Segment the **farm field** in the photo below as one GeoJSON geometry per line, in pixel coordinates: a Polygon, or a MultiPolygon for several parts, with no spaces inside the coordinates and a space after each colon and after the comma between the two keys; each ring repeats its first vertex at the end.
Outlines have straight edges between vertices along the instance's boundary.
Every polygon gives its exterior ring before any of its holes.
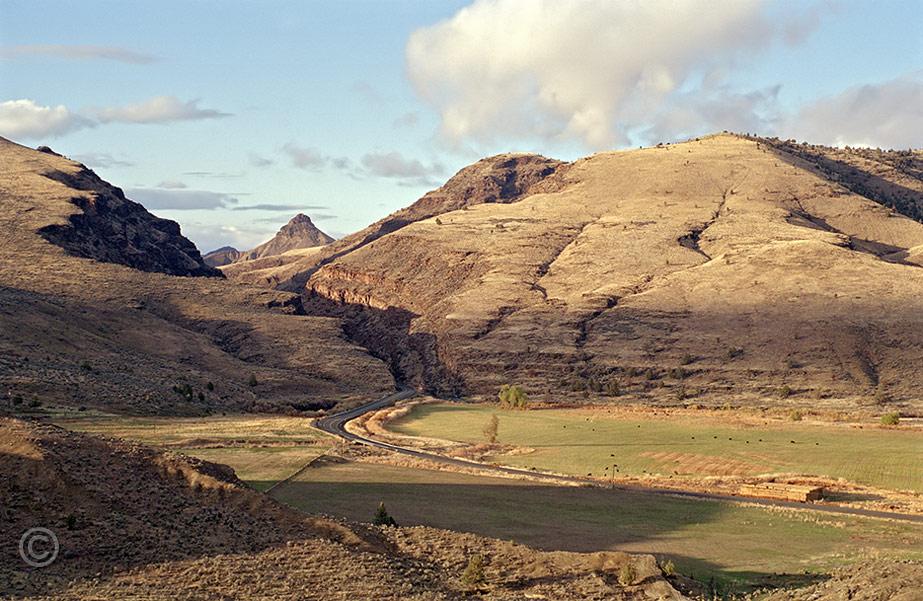
{"type": "Polygon", "coordinates": [[[823,573],[830,568],[867,555],[923,558],[923,525],[895,523],[880,520],[823,515],[816,512],[772,510],[725,502],[693,500],[645,493],[614,491],[592,487],[567,487],[536,484],[525,481],[359,462],[314,466],[271,492],[274,498],[305,511],[369,522],[380,500],[400,525],[425,525],[477,533],[510,540],[540,548],[585,551],[609,549],[649,553],[672,559],[680,572],[704,581],[713,577],[738,592],[758,585],[800,581],[807,573],[823,573]]]}
{"type": "Polygon", "coordinates": [[[258,490],[264,490],[276,482],[289,476],[310,461],[320,455],[332,445],[332,439],[312,428],[307,419],[275,416],[230,416],[191,418],[160,418],[94,415],[85,417],[67,417],[55,420],[56,424],[68,429],[130,440],[165,448],[209,461],[231,466],[242,480],[258,490]]]}
{"type": "Polygon", "coordinates": [[[676,479],[715,476],[752,476],[777,473],[796,474],[845,479],[856,484],[894,490],[923,491],[923,429],[907,427],[888,429],[872,426],[856,427],[843,424],[821,424],[752,419],[738,420],[710,416],[670,415],[641,415],[604,409],[563,409],[504,411],[487,404],[438,403],[417,405],[409,414],[388,423],[388,428],[396,433],[470,443],[484,442],[483,429],[494,413],[499,417],[498,442],[523,448],[527,452],[498,455],[491,460],[511,466],[535,468],[568,474],[603,477],[659,475],[676,479]]]}

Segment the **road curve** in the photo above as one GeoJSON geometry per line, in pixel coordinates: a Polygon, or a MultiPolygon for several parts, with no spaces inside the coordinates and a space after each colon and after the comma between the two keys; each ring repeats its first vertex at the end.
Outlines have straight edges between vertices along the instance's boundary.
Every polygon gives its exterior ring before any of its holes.
{"type": "MultiPolygon", "coordinates": [[[[418,392],[411,388],[405,388],[380,399],[345,411],[313,420],[313,425],[319,429],[347,440],[433,462],[492,473],[529,477],[571,485],[588,485],[599,486],[600,482],[582,477],[543,473],[530,470],[469,461],[391,444],[358,435],[346,430],[346,423],[364,414],[416,396],[418,392]]],[[[767,506],[797,509],[844,515],[890,519],[923,523],[923,515],[917,515],[864,509],[833,505],[795,502],[727,494],[719,494],[629,485],[616,485],[609,488],[614,490],[707,500],[742,502],[767,506]]]]}

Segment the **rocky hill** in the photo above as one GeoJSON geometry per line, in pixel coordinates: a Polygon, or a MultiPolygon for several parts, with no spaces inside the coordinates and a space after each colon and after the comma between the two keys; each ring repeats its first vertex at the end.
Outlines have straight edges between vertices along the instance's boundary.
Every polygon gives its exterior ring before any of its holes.
{"type": "MultiPolygon", "coordinates": [[[[446,600],[464,598],[473,592],[460,579],[468,561],[475,553],[489,558],[479,599],[500,601],[528,598],[581,599],[684,599],[667,583],[652,556],[611,553],[584,554],[537,551],[507,542],[427,528],[376,528],[303,515],[243,486],[229,468],[113,439],[100,439],[30,422],[0,418],[0,557],[0,597],[23,599],[164,599],[317,599],[446,600]],[[53,531],[60,545],[56,560],[44,568],[30,568],[19,557],[18,541],[24,532],[38,525],[53,531]],[[625,565],[631,566],[632,582],[620,585],[619,575],[625,565]]],[[[39,554],[51,548],[40,545],[34,548],[39,554]]]]}
{"type": "MultiPolygon", "coordinates": [[[[68,205],[60,206],[55,220],[37,230],[44,238],[66,250],[71,255],[125,265],[145,271],[190,276],[221,276],[220,272],[205,264],[198,250],[192,242],[182,236],[177,222],[155,217],[139,204],[127,199],[121,190],[105,182],[83,165],[62,167],[67,161],[46,147],[25,157],[13,142],[0,137],[0,155],[5,173],[14,177],[20,172],[37,173],[49,180],[47,187],[53,187],[53,182],[59,182],[73,191],[68,205]]],[[[40,199],[28,195],[5,198],[5,202],[15,203],[21,214],[36,209],[43,213],[40,199]]]]}
{"type": "Polygon", "coordinates": [[[0,411],[20,412],[35,404],[97,407],[133,413],[183,414],[235,410],[295,411],[328,408],[339,401],[358,400],[393,390],[393,381],[384,364],[345,339],[338,318],[305,316],[300,299],[295,294],[241,286],[219,277],[178,277],[169,273],[186,275],[219,273],[203,263],[193,245],[178,235],[164,238],[172,223],[156,219],[77,163],[3,140],[0,149],[0,275],[0,411]]]}
{"type": "Polygon", "coordinates": [[[781,403],[836,407],[877,404],[915,410],[923,407],[923,375],[913,367],[923,360],[923,226],[910,208],[921,202],[920,153],[845,153],[831,163],[840,152],[727,134],[639,150],[600,153],[568,165],[535,156],[501,156],[479,162],[405,211],[410,218],[394,216],[326,248],[321,255],[286,265],[276,287],[303,291],[309,312],[343,317],[348,335],[388,361],[396,376],[442,394],[493,393],[501,383],[520,382],[536,397],[552,400],[591,393],[669,403],[781,403]],[[495,169],[507,170],[501,181],[522,182],[497,195],[495,169]],[[459,177],[470,195],[456,191],[459,177]]]}
{"type": "Polygon", "coordinates": [[[270,240],[248,251],[241,253],[236,261],[249,261],[265,257],[279,255],[291,250],[321,246],[328,244],[334,239],[317,228],[307,215],[299,213],[280,229],[278,233],[270,240]]]}
{"type": "Polygon", "coordinates": [[[202,257],[205,263],[213,267],[220,267],[232,263],[238,259],[241,254],[239,250],[229,246],[225,246],[207,253],[202,257]]]}

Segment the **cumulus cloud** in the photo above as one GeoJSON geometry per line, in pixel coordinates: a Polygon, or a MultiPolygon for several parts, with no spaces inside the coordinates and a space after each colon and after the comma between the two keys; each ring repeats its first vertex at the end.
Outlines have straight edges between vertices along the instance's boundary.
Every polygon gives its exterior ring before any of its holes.
{"type": "Polygon", "coordinates": [[[433,176],[444,174],[444,167],[438,163],[433,163],[428,166],[416,159],[405,158],[402,154],[396,151],[386,152],[368,153],[362,157],[361,162],[367,173],[379,177],[392,178],[406,181],[430,184],[433,176]]]}
{"type": "Polygon", "coordinates": [[[631,128],[650,124],[647,116],[680,107],[686,92],[749,53],[758,51],[776,41],[799,42],[816,22],[816,10],[792,10],[789,20],[769,19],[762,0],[721,0],[704,4],[698,0],[677,0],[673,2],[613,2],[609,0],[586,0],[582,2],[541,2],[529,0],[478,0],[449,19],[413,32],[406,47],[408,74],[419,96],[440,113],[442,137],[453,144],[515,139],[578,140],[594,150],[631,142],[631,128]]]}
{"type": "Polygon", "coordinates": [[[275,233],[276,229],[258,226],[249,225],[245,227],[232,225],[221,225],[183,219],[182,224],[183,234],[194,242],[200,250],[208,251],[225,246],[230,246],[240,249],[247,249],[252,248],[269,238],[275,233]]]}
{"type": "Polygon", "coordinates": [[[184,102],[173,96],[158,96],[140,103],[127,105],[119,107],[106,107],[93,111],[100,122],[105,123],[113,122],[150,124],[151,123],[169,123],[183,121],[211,119],[227,117],[232,115],[217,110],[199,108],[199,99],[184,102]]]}
{"type": "Polygon", "coordinates": [[[133,64],[147,64],[157,61],[157,57],[118,47],[87,45],[70,45],[47,44],[43,45],[17,45],[0,47],[0,59],[11,59],[36,56],[45,56],[57,58],[85,60],[108,60],[133,64]]]}
{"type": "Polygon", "coordinates": [[[919,72],[882,83],[854,86],[832,96],[821,98],[802,107],[797,113],[786,119],[779,129],[779,135],[822,144],[895,148],[919,148],[923,142],[923,72],[919,72]]]}
{"type": "Polygon", "coordinates": [[[227,208],[238,203],[238,199],[230,194],[210,191],[158,187],[154,188],[137,188],[126,190],[126,196],[140,203],[150,210],[209,210],[227,208]]]}
{"type": "Polygon", "coordinates": [[[56,137],[80,129],[94,126],[93,122],[71,111],[63,105],[53,106],[43,106],[30,99],[20,99],[0,102],[0,135],[8,138],[19,139],[26,139],[56,137]]]}
{"type": "Polygon", "coordinates": [[[170,189],[184,189],[188,188],[187,184],[181,181],[173,180],[165,180],[156,185],[157,188],[170,189]]]}

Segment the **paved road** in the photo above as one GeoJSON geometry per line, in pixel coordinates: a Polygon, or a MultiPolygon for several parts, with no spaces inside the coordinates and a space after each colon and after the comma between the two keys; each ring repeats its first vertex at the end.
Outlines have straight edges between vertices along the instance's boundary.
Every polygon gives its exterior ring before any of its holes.
{"type": "MultiPolygon", "coordinates": [[[[315,427],[348,440],[429,461],[492,473],[522,476],[567,484],[590,485],[599,486],[600,482],[575,476],[542,473],[531,470],[474,462],[387,443],[348,432],[345,427],[348,422],[366,413],[380,409],[401,400],[412,398],[418,394],[414,389],[406,388],[377,400],[343,412],[314,420],[315,427]]],[[[803,503],[726,494],[720,494],[626,485],[616,485],[613,490],[708,500],[743,502],[768,506],[817,511],[828,513],[883,518],[923,523],[923,516],[883,511],[861,509],[829,504],[803,503]]]]}

